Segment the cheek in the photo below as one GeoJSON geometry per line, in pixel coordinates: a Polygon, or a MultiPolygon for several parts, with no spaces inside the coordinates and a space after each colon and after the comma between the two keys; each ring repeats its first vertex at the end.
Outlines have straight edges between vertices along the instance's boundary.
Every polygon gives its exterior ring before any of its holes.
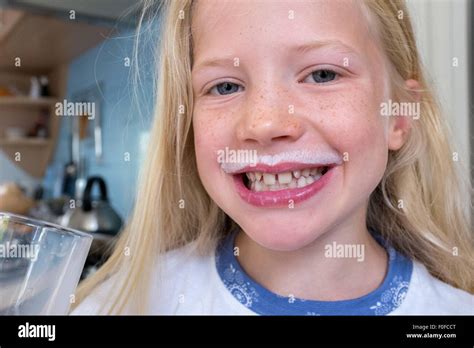
{"type": "Polygon", "coordinates": [[[222,114],[214,110],[200,109],[195,108],[193,115],[193,127],[195,150],[196,159],[198,171],[202,182],[208,191],[213,191],[213,183],[217,176],[224,176],[217,161],[217,155],[219,150],[223,150],[226,146],[231,147],[229,140],[231,137],[232,130],[229,126],[229,119],[222,114]]]}
{"type": "Polygon", "coordinates": [[[212,166],[213,155],[218,147],[217,139],[216,135],[218,132],[211,121],[211,118],[204,115],[198,111],[193,112],[193,127],[195,150],[197,165],[200,177],[204,182],[212,166]]]}
{"type": "Polygon", "coordinates": [[[221,148],[229,145],[228,141],[229,137],[232,133],[232,121],[234,118],[235,111],[226,109],[224,113],[222,110],[215,110],[211,108],[201,107],[195,107],[193,114],[193,128],[195,140],[195,144],[198,145],[203,146],[209,149],[209,146],[217,146],[221,145],[221,148]]]}
{"type": "Polygon", "coordinates": [[[327,98],[324,103],[316,105],[317,111],[325,118],[318,118],[318,122],[326,141],[344,157],[344,180],[353,194],[362,197],[368,196],[381,180],[385,171],[388,155],[388,147],[385,132],[385,121],[380,114],[380,108],[381,96],[377,95],[372,88],[360,88],[340,95],[331,100],[327,98]]]}
{"type": "Polygon", "coordinates": [[[346,165],[346,182],[352,189],[355,194],[365,198],[374,190],[382,178],[385,171],[388,157],[388,150],[385,132],[385,120],[380,116],[379,101],[369,95],[359,95],[357,99],[348,100],[349,112],[353,112],[350,118],[346,118],[344,124],[340,126],[343,130],[343,135],[341,138],[341,146],[343,146],[348,154],[346,165]]]}
{"type": "Polygon", "coordinates": [[[206,117],[206,115],[199,111],[193,111],[193,125],[194,139],[196,150],[198,150],[203,147],[208,148],[213,142],[216,137],[216,130],[212,122],[210,117],[206,117]]]}
{"type": "Polygon", "coordinates": [[[327,99],[317,105],[315,113],[325,116],[319,120],[319,125],[324,131],[326,139],[324,139],[341,153],[347,152],[349,157],[372,156],[370,157],[382,155],[387,152],[387,148],[385,132],[385,123],[380,114],[380,97],[371,89],[358,88],[346,92],[331,99],[327,99]]]}

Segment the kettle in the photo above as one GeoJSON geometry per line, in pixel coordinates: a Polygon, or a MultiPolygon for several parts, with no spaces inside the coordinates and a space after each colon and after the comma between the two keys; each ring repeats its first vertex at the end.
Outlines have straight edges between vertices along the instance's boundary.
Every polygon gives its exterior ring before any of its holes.
{"type": "Polygon", "coordinates": [[[69,209],[60,219],[60,224],[64,226],[86,232],[113,235],[117,234],[120,230],[122,226],[122,220],[108,202],[107,193],[107,188],[104,180],[98,176],[93,176],[88,178],[84,191],[82,200],[78,202],[78,207],[69,209]],[[100,192],[99,199],[93,200],[91,196],[92,190],[94,184],[98,184],[100,192]]]}

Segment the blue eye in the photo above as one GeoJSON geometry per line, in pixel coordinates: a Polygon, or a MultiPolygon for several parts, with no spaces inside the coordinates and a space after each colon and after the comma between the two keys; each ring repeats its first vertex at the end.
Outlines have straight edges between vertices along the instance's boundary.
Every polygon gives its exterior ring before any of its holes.
{"type": "Polygon", "coordinates": [[[224,82],[216,85],[210,89],[208,93],[213,94],[217,94],[212,92],[216,90],[217,90],[218,95],[226,95],[234,93],[239,91],[240,86],[237,84],[230,82],[224,82]]]}
{"type": "MultiPolygon", "coordinates": [[[[335,80],[338,75],[339,74],[335,72],[330,70],[326,70],[322,69],[323,70],[317,70],[311,73],[307,78],[311,77],[313,81],[319,84],[330,82],[334,80],[335,80]]],[[[305,78],[305,82],[307,82],[306,80],[305,78]]]]}

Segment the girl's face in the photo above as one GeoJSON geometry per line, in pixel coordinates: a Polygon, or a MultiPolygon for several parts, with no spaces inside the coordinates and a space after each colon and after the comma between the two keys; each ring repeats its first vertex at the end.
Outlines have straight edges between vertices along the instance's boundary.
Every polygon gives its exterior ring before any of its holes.
{"type": "Polygon", "coordinates": [[[264,247],[275,250],[297,250],[307,245],[324,233],[356,221],[364,225],[367,201],[381,179],[386,168],[388,151],[395,136],[384,118],[380,116],[380,106],[386,93],[384,61],[377,45],[369,34],[367,21],[358,5],[350,1],[219,1],[205,0],[197,3],[193,13],[194,60],[192,74],[194,97],[193,123],[197,163],[200,177],[205,188],[214,201],[255,241],[264,247]],[[224,171],[218,160],[239,160],[238,150],[247,150],[248,155],[266,156],[254,167],[225,166],[224,171]]]}

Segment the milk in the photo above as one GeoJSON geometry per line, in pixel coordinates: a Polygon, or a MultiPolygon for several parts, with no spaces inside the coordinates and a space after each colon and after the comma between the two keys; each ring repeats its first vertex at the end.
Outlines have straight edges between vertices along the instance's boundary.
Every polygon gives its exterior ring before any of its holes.
{"type": "Polygon", "coordinates": [[[80,278],[92,240],[92,236],[88,234],[63,228],[55,225],[10,214],[0,213],[0,315],[30,315],[67,314],[70,306],[74,299],[74,293],[80,278]]]}

